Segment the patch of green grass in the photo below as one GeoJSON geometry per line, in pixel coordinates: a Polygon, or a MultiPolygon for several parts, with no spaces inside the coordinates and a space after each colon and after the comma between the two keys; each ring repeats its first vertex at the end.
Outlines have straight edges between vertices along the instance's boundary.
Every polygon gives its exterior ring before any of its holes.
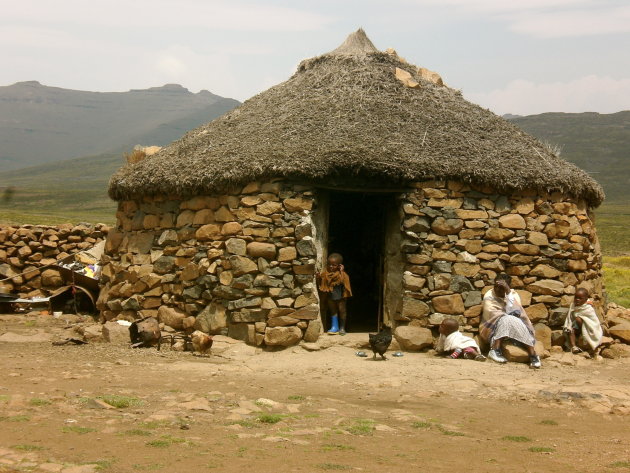
{"type": "Polygon", "coordinates": [[[302,401],[306,399],[305,396],[299,395],[290,395],[286,398],[289,400],[296,401],[302,401]]]}
{"type": "Polygon", "coordinates": [[[152,432],[144,430],[138,429],[130,429],[132,430],[127,430],[119,433],[119,435],[132,436],[151,436],[152,432]]]}
{"type": "Polygon", "coordinates": [[[627,228],[630,228],[630,205],[623,203],[610,202],[603,205],[595,211],[595,223],[603,254],[606,256],[621,256],[630,254],[630,233],[627,228]]]}
{"type": "Polygon", "coordinates": [[[156,463],[152,463],[150,464],[133,464],[132,467],[134,470],[145,471],[153,471],[165,468],[165,464],[156,463]]]}
{"type": "Polygon", "coordinates": [[[14,445],[10,447],[14,449],[27,452],[39,451],[44,450],[44,447],[28,444],[17,444],[19,445],[14,445]]]}
{"type": "Polygon", "coordinates": [[[540,422],[540,424],[545,425],[551,425],[555,426],[559,424],[555,420],[545,419],[540,422]]]}
{"type": "Polygon", "coordinates": [[[3,418],[0,418],[0,419],[5,420],[11,422],[26,422],[30,421],[30,416],[26,415],[14,415],[16,416],[11,416],[3,418]]]}
{"type": "Polygon", "coordinates": [[[501,438],[501,440],[507,441],[524,443],[525,442],[529,442],[533,441],[529,438],[525,436],[509,436],[509,435],[501,438]]]}
{"type": "Polygon", "coordinates": [[[101,459],[94,461],[83,462],[80,464],[85,465],[96,465],[96,470],[99,471],[105,470],[111,467],[116,460],[114,459],[101,459]]]}
{"type": "Polygon", "coordinates": [[[0,395],[0,402],[8,402],[8,401],[10,398],[10,396],[8,395],[0,395]]]}
{"type": "Polygon", "coordinates": [[[554,448],[548,447],[532,447],[528,448],[528,451],[536,453],[552,453],[556,451],[554,448]]]}
{"type": "Polygon", "coordinates": [[[305,419],[313,418],[317,418],[321,417],[320,414],[312,413],[310,414],[306,414],[302,416],[305,419]]]}
{"type": "Polygon", "coordinates": [[[39,398],[31,398],[29,402],[30,405],[33,406],[41,406],[50,405],[51,403],[51,401],[45,399],[39,398]]]}
{"type": "Polygon", "coordinates": [[[143,401],[137,398],[132,396],[114,395],[106,395],[102,396],[98,396],[97,398],[110,405],[117,408],[125,408],[139,406],[143,404],[143,401]]]}
{"type": "Polygon", "coordinates": [[[354,419],[354,423],[347,428],[348,432],[354,435],[372,435],[375,427],[375,421],[371,419],[367,419],[357,418],[359,419],[354,419]]]}
{"type": "Polygon", "coordinates": [[[347,465],[338,464],[330,463],[321,463],[315,465],[316,468],[324,470],[347,470],[351,469],[351,467],[347,465]]]}
{"type": "Polygon", "coordinates": [[[465,434],[461,432],[449,430],[445,428],[442,426],[437,426],[438,430],[443,434],[449,436],[465,436],[465,434]]]}
{"type": "Polygon", "coordinates": [[[157,439],[153,440],[146,443],[147,446],[155,447],[160,448],[168,447],[175,444],[181,444],[186,443],[186,439],[177,437],[174,437],[170,435],[164,435],[157,439]]]}
{"type": "Polygon", "coordinates": [[[609,466],[613,468],[623,468],[630,469],[630,461],[618,461],[611,463],[609,466]]]}
{"type": "Polygon", "coordinates": [[[264,414],[259,414],[256,419],[258,422],[268,424],[274,424],[280,422],[285,416],[280,414],[276,414],[262,413],[264,414]]]}
{"type": "Polygon", "coordinates": [[[321,447],[323,451],[345,451],[356,450],[356,448],[352,446],[348,445],[340,444],[325,444],[321,447]]]}
{"type": "Polygon", "coordinates": [[[603,268],[604,280],[609,300],[625,307],[630,307],[630,285],[627,284],[630,279],[630,256],[620,256],[616,257],[606,256],[603,259],[603,268]]]}
{"type": "Polygon", "coordinates": [[[258,426],[256,423],[250,420],[240,420],[236,421],[232,421],[225,425],[239,425],[246,428],[254,428],[258,426]]]}
{"type": "Polygon", "coordinates": [[[85,434],[93,432],[96,432],[97,430],[93,428],[76,426],[65,426],[61,429],[63,433],[72,433],[85,434]]]}
{"type": "Polygon", "coordinates": [[[25,327],[35,327],[37,324],[38,323],[34,320],[27,320],[29,321],[25,321],[24,324],[25,327]]]}
{"type": "Polygon", "coordinates": [[[247,451],[247,447],[242,446],[237,449],[236,456],[240,458],[244,457],[245,452],[247,451]]]}
{"type": "Polygon", "coordinates": [[[433,425],[429,422],[421,421],[417,421],[412,423],[412,427],[420,429],[421,428],[427,429],[431,427],[433,425]]]}

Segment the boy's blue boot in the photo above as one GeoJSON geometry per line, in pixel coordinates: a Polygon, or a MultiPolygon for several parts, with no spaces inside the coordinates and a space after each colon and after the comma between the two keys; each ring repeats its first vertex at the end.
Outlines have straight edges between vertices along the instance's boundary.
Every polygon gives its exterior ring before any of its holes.
{"type": "Polygon", "coordinates": [[[331,327],[328,331],[327,333],[330,334],[337,334],[339,331],[339,323],[338,325],[339,320],[337,315],[333,315],[332,317],[331,315],[331,327]]]}

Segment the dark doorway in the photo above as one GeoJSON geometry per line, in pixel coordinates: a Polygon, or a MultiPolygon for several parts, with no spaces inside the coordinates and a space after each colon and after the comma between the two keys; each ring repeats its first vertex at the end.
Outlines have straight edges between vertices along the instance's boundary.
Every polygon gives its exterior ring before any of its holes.
{"type": "Polygon", "coordinates": [[[328,254],[339,253],[343,256],[345,269],[350,278],[353,294],[347,303],[348,318],[346,328],[348,332],[378,331],[382,303],[384,244],[387,212],[393,204],[392,194],[384,194],[330,191],[329,199],[328,254]]]}

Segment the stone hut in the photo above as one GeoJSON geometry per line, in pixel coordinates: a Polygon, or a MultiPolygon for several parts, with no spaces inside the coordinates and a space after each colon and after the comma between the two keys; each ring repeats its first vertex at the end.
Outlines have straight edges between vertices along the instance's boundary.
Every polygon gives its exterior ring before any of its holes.
{"type": "Polygon", "coordinates": [[[110,180],[109,195],[118,202],[117,225],[108,234],[99,307],[105,320],[152,315],[175,329],[223,333],[259,346],[288,345],[317,339],[324,325],[315,278],[330,252],[341,252],[355,292],[349,303],[348,331],[374,331],[386,323],[401,332],[435,327],[446,314],[459,317],[468,332],[477,332],[483,295],[498,272],[508,272],[534,322],[552,326],[560,322],[577,284],[588,287],[597,296],[602,295],[601,259],[591,211],[603,201],[603,190],[591,177],[506,120],[465,100],[460,92],[444,85],[439,75],[406,62],[392,50],[380,52],[360,29],[332,52],[303,61],[290,79],[252,98],[233,111],[185,135],[146,160],[121,168],[110,180]]]}

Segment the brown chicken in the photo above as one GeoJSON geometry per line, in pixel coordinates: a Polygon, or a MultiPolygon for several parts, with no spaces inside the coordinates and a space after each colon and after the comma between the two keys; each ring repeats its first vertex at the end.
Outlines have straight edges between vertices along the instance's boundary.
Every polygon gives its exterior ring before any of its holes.
{"type": "Polygon", "coordinates": [[[191,338],[194,351],[202,355],[208,355],[212,346],[213,342],[213,337],[201,331],[197,330],[192,333],[191,338]]]}

